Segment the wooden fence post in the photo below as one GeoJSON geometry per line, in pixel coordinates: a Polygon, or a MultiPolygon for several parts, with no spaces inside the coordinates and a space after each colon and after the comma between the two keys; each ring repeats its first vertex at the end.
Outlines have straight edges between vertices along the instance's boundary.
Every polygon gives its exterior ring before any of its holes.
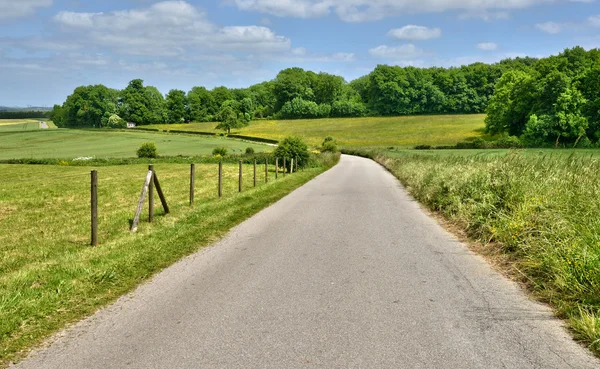
{"type": "Polygon", "coordinates": [[[97,170],[93,170],[91,173],[91,246],[98,246],[98,239],[97,235],[98,231],[98,209],[97,186],[98,181],[97,170]]]}
{"type": "Polygon", "coordinates": [[[219,162],[218,169],[218,196],[221,197],[222,197],[222,162],[219,162]]]}
{"type": "Polygon", "coordinates": [[[290,165],[290,174],[293,174],[294,172],[294,160],[293,158],[289,159],[291,160],[290,165]]]}
{"type": "Polygon", "coordinates": [[[195,184],[195,164],[191,164],[190,171],[190,206],[193,206],[194,204],[195,184]]]}
{"type": "Polygon", "coordinates": [[[257,162],[255,158],[254,160],[254,171],[253,184],[255,188],[257,184],[257,162]]]}
{"type": "Polygon", "coordinates": [[[149,187],[151,181],[153,176],[153,171],[148,171],[140,197],[132,225],[131,232],[136,232],[143,207],[144,203],[149,187]]]}
{"type": "Polygon", "coordinates": [[[275,179],[278,179],[279,167],[279,158],[276,158],[275,165],[275,179]]]}
{"type": "Polygon", "coordinates": [[[295,172],[298,172],[298,158],[296,155],[295,164],[296,162],[295,172]]]}
{"type": "Polygon", "coordinates": [[[287,170],[286,162],[286,158],[284,156],[283,161],[283,174],[284,178],[287,170]]]}
{"type": "MultiPolygon", "coordinates": [[[[148,220],[151,224],[152,223],[154,219],[154,187],[153,178],[152,178],[149,185],[148,195],[149,201],[149,213],[148,220]]],[[[148,170],[152,172],[152,176],[154,177],[154,169],[153,165],[148,165],[148,170]]]]}
{"type": "Polygon", "coordinates": [[[265,183],[268,183],[268,158],[266,158],[265,161],[265,183]]]}
{"type": "Polygon", "coordinates": [[[243,174],[243,162],[241,159],[239,162],[239,192],[242,192],[242,188],[243,174]]]}

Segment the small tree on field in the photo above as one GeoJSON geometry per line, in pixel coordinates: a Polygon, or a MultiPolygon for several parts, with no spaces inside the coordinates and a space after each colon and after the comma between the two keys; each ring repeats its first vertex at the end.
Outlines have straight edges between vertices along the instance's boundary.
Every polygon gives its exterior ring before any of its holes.
{"type": "Polygon", "coordinates": [[[307,164],[309,159],[309,154],[307,145],[303,140],[298,137],[287,137],[281,142],[274,152],[274,156],[281,158],[286,158],[286,169],[288,172],[291,167],[291,159],[297,160],[299,166],[303,166],[307,164]]]}
{"type": "Polygon", "coordinates": [[[137,151],[137,156],[140,158],[156,158],[157,156],[157,149],[156,145],[152,142],[145,142],[147,143],[143,143],[137,151]]]}
{"type": "Polygon", "coordinates": [[[230,135],[231,129],[240,128],[244,126],[248,123],[244,118],[240,118],[240,114],[234,110],[231,106],[224,106],[221,110],[218,115],[220,122],[216,127],[216,129],[221,129],[225,130],[230,135]]]}

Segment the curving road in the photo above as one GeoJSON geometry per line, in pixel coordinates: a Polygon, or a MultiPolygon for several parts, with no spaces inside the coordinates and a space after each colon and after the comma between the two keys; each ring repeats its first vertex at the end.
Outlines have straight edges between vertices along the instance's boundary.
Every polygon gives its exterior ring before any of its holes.
{"type": "Polygon", "coordinates": [[[392,175],[370,160],[343,155],[339,165],[234,229],[226,239],[171,267],[132,294],[61,335],[48,349],[31,355],[19,368],[542,368],[600,368],[600,362],[569,338],[560,321],[554,319],[548,308],[529,300],[517,286],[497,273],[481,258],[470,252],[424,213],[392,175]]]}

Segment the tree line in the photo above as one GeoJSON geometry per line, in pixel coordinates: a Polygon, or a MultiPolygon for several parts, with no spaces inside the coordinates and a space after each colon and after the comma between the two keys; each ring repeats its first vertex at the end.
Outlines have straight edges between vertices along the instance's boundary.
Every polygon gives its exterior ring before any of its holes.
{"type": "Polygon", "coordinates": [[[498,80],[487,110],[486,127],[489,133],[496,134],[501,133],[520,138],[525,146],[586,147],[598,146],[600,137],[600,52],[597,48],[587,51],[579,46],[565,51],[558,55],[538,60],[525,68],[508,71],[498,80]]]}
{"type": "Polygon", "coordinates": [[[49,111],[0,111],[0,119],[20,119],[41,118],[49,118],[52,112],[49,111]]]}
{"type": "Polygon", "coordinates": [[[491,65],[478,63],[458,68],[423,68],[380,65],[370,74],[350,82],[345,81],[343,77],[325,73],[316,73],[298,68],[283,69],[274,79],[245,88],[233,89],[221,86],[210,90],[201,86],[193,87],[189,92],[173,89],[164,96],[154,86],[145,86],[140,79],[132,80],[124,90],[111,89],[103,85],[83,86],[76,88],[63,104],[54,106],[51,117],[59,127],[119,127],[130,121],[138,125],[162,123],[203,122],[221,122],[221,128],[227,130],[246,123],[253,119],[270,118],[294,119],[311,118],[377,116],[419,114],[482,113],[493,93],[495,83],[506,70],[525,67],[533,63],[533,59],[514,59],[491,65]]]}
{"type": "Polygon", "coordinates": [[[231,89],[223,86],[210,89],[201,86],[193,87],[189,92],[173,89],[163,96],[154,86],[145,86],[140,78],[133,80],[121,91],[101,85],[77,87],[62,105],[55,105],[51,115],[58,127],[124,127],[127,121],[138,125],[162,123],[219,122],[218,127],[226,131],[245,125],[253,119],[271,118],[290,119],[340,117],[488,113],[486,124],[488,132],[521,137],[525,140],[539,144],[550,142],[589,144],[600,139],[599,107],[600,62],[598,50],[586,51],[579,46],[555,56],[539,59],[526,57],[507,59],[494,64],[475,63],[467,66],[444,68],[437,67],[425,68],[378,65],[371,73],[350,82],[339,76],[293,68],[282,70],[274,79],[245,88],[231,89]]]}

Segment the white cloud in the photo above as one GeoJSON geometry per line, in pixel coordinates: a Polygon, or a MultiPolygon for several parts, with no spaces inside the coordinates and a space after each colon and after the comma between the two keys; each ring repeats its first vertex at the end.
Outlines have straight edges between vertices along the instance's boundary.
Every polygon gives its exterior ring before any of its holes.
{"type": "Polygon", "coordinates": [[[483,10],[471,10],[466,12],[459,15],[459,19],[463,20],[474,19],[480,19],[485,21],[490,22],[494,20],[506,20],[510,18],[510,13],[507,11],[490,11],[485,9],[483,10]]]}
{"type": "Polygon", "coordinates": [[[425,52],[421,49],[412,44],[399,45],[401,46],[392,47],[385,45],[381,45],[377,47],[370,49],[369,52],[372,56],[385,59],[398,60],[406,60],[418,58],[425,55],[425,52]]]}
{"type": "Polygon", "coordinates": [[[536,28],[546,33],[551,34],[556,34],[560,33],[563,28],[563,25],[555,22],[546,22],[544,23],[539,23],[535,25],[536,28]]]}
{"type": "Polygon", "coordinates": [[[208,21],[205,14],[192,5],[184,1],[165,1],[154,4],[147,8],[118,11],[107,13],[82,13],[62,11],[53,18],[69,33],[73,41],[93,46],[107,47],[123,54],[163,56],[175,56],[193,52],[203,52],[207,50],[225,50],[234,49],[240,51],[249,50],[265,52],[275,52],[291,48],[291,41],[283,36],[278,36],[268,28],[261,26],[231,26],[219,28],[208,21]]]}
{"type": "Polygon", "coordinates": [[[600,15],[593,15],[595,16],[590,16],[587,20],[587,22],[590,26],[595,27],[600,27],[600,15]]]}
{"type": "Polygon", "coordinates": [[[292,17],[305,18],[325,16],[333,12],[344,21],[351,22],[356,22],[378,20],[388,16],[396,16],[402,14],[433,13],[448,11],[458,11],[473,15],[479,14],[488,19],[504,18],[508,16],[507,10],[527,8],[534,5],[547,3],[547,0],[413,0],[232,0],[239,9],[259,12],[281,17],[292,17]]]}
{"type": "Polygon", "coordinates": [[[52,6],[53,0],[0,0],[0,19],[6,19],[22,17],[27,16],[32,14],[39,8],[43,8],[52,6]]]}
{"type": "Polygon", "coordinates": [[[485,43],[481,43],[477,44],[477,48],[484,51],[494,51],[498,49],[498,45],[496,43],[490,42],[483,42],[485,43]]]}
{"type": "Polygon", "coordinates": [[[442,33],[441,29],[437,28],[430,28],[422,26],[412,25],[408,25],[398,29],[391,29],[387,34],[401,40],[414,41],[421,41],[430,39],[439,38],[442,33]]]}

